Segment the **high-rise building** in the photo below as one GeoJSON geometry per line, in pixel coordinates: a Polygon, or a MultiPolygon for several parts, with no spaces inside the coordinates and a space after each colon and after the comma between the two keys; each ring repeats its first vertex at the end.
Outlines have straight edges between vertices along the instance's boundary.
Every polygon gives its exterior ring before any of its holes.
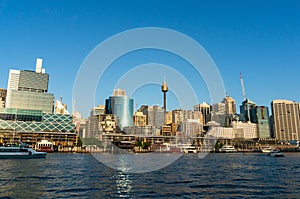
{"type": "Polygon", "coordinates": [[[236,104],[234,99],[232,98],[227,94],[225,98],[223,99],[222,103],[226,104],[225,105],[225,111],[227,115],[232,114],[232,115],[236,114],[236,104]]]}
{"type": "Polygon", "coordinates": [[[180,131],[184,133],[185,135],[193,137],[200,135],[200,134],[202,131],[202,126],[200,122],[198,121],[200,120],[191,119],[187,119],[181,123],[180,127],[180,131]]]}
{"type": "Polygon", "coordinates": [[[97,136],[104,134],[115,133],[116,131],[116,124],[117,118],[114,116],[116,115],[108,114],[99,114],[95,115],[91,115],[88,119],[86,123],[87,128],[86,131],[86,137],[91,138],[97,138],[97,136]]]}
{"type": "Polygon", "coordinates": [[[271,104],[273,117],[274,127],[275,138],[281,141],[299,140],[300,138],[300,120],[299,116],[300,112],[299,108],[299,104],[300,103],[287,100],[273,100],[271,104]]]}
{"type": "Polygon", "coordinates": [[[172,110],[172,123],[179,124],[183,121],[183,110],[179,109],[180,110],[172,110]]]}
{"type": "Polygon", "coordinates": [[[250,110],[250,121],[257,124],[257,129],[259,139],[260,138],[271,138],[270,123],[269,112],[268,107],[264,106],[256,106],[250,110]]]}
{"type": "Polygon", "coordinates": [[[144,113],[140,111],[138,111],[134,114],[133,119],[135,127],[136,126],[146,126],[146,115],[142,114],[144,113]]]}
{"type": "Polygon", "coordinates": [[[54,95],[48,92],[48,87],[49,75],[45,73],[45,71],[42,67],[42,59],[37,59],[36,66],[36,71],[22,70],[10,70],[8,84],[6,102],[6,107],[9,108],[24,109],[37,110],[41,110],[45,113],[53,113],[54,105],[54,95]]]}
{"type": "Polygon", "coordinates": [[[0,108],[5,108],[6,97],[7,91],[8,90],[4,89],[0,88],[0,108]]]}
{"type": "Polygon", "coordinates": [[[172,111],[169,111],[165,113],[165,124],[167,125],[172,123],[172,111]]]}
{"type": "Polygon", "coordinates": [[[115,90],[114,91],[114,95],[109,97],[109,99],[106,99],[106,105],[105,103],[106,110],[106,114],[112,114],[116,115],[119,119],[118,127],[122,130],[123,127],[128,126],[133,126],[133,103],[134,105],[133,99],[131,99],[126,95],[125,90],[117,89],[115,90]]]}
{"type": "Polygon", "coordinates": [[[156,106],[158,105],[152,106],[143,105],[142,107],[141,105],[140,111],[143,112],[144,115],[146,115],[146,124],[151,126],[155,126],[157,128],[161,128],[164,124],[164,116],[165,112],[163,108],[164,107],[156,106]]]}
{"type": "Polygon", "coordinates": [[[204,102],[201,104],[195,105],[194,107],[194,111],[199,111],[201,114],[200,118],[200,122],[202,125],[206,125],[207,123],[207,122],[211,121],[211,106],[208,104],[204,102]]]}
{"type": "Polygon", "coordinates": [[[243,101],[241,106],[240,107],[241,118],[239,119],[242,121],[251,121],[250,111],[251,109],[255,109],[256,105],[256,103],[248,99],[245,99],[247,100],[243,101]]]}
{"type": "Polygon", "coordinates": [[[105,114],[105,106],[103,105],[98,105],[97,107],[93,107],[90,113],[90,116],[102,114],[105,114]]]}

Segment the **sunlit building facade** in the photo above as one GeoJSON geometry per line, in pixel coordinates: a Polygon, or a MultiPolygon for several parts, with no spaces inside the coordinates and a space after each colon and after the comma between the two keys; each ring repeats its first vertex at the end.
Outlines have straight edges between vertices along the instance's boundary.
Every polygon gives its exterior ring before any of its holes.
{"type": "Polygon", "coordinates": [[[7,92],[6,101],[6,107],[9,108],[25,109],[32,110],[41,110],[45,113],[53,113],[54,109],[54,95],[48,92],[48,87],[49,75],[45,73],[45,71],[42,67],[42,63],[41,59],[37,59],[36,67],[36,71],[22,70],[10,70],[9,75],[7,92]]]}
{"type": "Polygon", "coordinates": [[[0,88],[0,108],[5,108],[6,97],[7,91],[8,90],[4,89],[0,88]]]}
{"type": "Polygon", "coordinates": [[[271,104],[273,117],[274,127],[275,138],[281,141],[299,140],[300,138],[300,120],[299,116],[300,112],[299,108],[299,104],[300,103],[287,100],[273,100],[271,104]]]}
{"type": "Polygon", "coordinates": [[[70,115],[54,114],[50,114],[44,113],[40,110],[32,110],[9,108],[0,108],[0,131],[2,136],[6,142],[11,142],[13,136],[16,140],[20,140],[24,142],[30,142],[34,143],[39,140],[46,138],[52,142],[56,142],[57,145],[61,144],[66,145],[66,141],[74,143],[76,138],[75,129],[75,125],[73,122],[73,117],[70,115]]]}
{"type": "Polygon", "coordinates": [[[110,96],[109,99],[106,99],[106,103],[105,106],[106,110],[106,114],[112,114],[116,115],[119,119],[118,127],[122,130],[123,127],[128,126],[133,126],[133,107],[134,101],[127,96],[124,90],[116,89],[118,90],[114,90],[114,96],[110,96]]]}

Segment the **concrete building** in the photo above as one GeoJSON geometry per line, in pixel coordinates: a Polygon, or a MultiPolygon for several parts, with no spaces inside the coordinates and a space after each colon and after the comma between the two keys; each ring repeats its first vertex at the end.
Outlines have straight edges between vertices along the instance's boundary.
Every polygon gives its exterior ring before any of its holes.
{"type": "Polygon", "coordinates": [[[97,106],[92,108],[91,113],[90,111],[90,116],[96,115],[105,114],[105,106],[103,105],[99,105],[97,106]]]}
{"type": "Polygon", "coordinates": [[[125,90],[116,89],[113,93],[113,96],[110,96],[109,99],[106,99],[106,105],[105,103],[106,110],[106,114],[112,114],[116,115],[119,119],[119,123],[117,124],[121,130],[126,126],[133,126],[133,106],[134,102],[133,99],[131,99],[126,95],[125,90]]]}
{"type": "Polygon", "coordinates": [[[116,133],[117,127],[116,129],[117,120],[116,116],[111,114],[103,114],[99,115],[93,115],[89,117],[86,123],[87,128],[86,131],[86,137],[89,138],[98,138],[100,135],[105,134],[111,134],[116,133]]]}
{"type": "Polygon", "coordinates": [[[135,126],[146,126],[146,115],[142,114],[144,113],[140,111],[137,111],[134,115],[133,117],[133,121],[135,126]]]}
{"type": "Polygon", "coordinates": [[[211,120],[216,122],[220,124],[220,126],[224,126],[226,114],[226,104],[224,103],[216,103],[212,105],[211,118],[211,120]]]}
{"type": "Polygon", "coordinates": [[[159,129],[164,125],[165,121],[164,116],[165,112],[163,108],[164,107],[156,106],[158,105],[152,106],[143,105],[139,110],[139,111],[143,112],[144,115],[146,115],[146,124],[150,126],[154,126],[159,129]]]}
{"type": "Polygon", "coordinates": [[[7,90],[5,89],[0,88],[0,108],[5,108],[5,104],[6,100],[7,90]]]}
{"type": "Polygon", "coordinates": [[[8,84],[6,102],[6,107],[9,108],[25,109],[32,110],[41,110],[45,113],[53,113],[54,109],[54,95],[48,92],[48,87],[49,75],[45,73],[45,71],[42,67],[42,59],[37,59],[36,66],[36,71],[22,70],[10,70],[8,84]]]}
{"type": "Polygon", "coordinates": [[[236,103],[234,99],[232,98],[227,94],[225,98],[222,101],[223,104],[224,102],[225,106],[225,113],[228,115],[232,115],[236,114],[236,103]]]}
{"type": "Polygon", "coordinates": [[[156,136],[158,135],[155,126],[131,126],[127,127],[124,127],[124,132],[125,130],[126,134],[133,135],[142,136],[140,137],[149,136],[156,136]]]}
{"type": "Polygon", "coordinates": [[[200,122],[202,125],[206,125],[207,123],[207,122],[211,121],[211,106],[208,104],[204,102],[201,104],[195,105],[194,107],[194,111],[199,111],[201,113],[200,122]]]}
{"type": "Polygon", "coordinates": [[[200,120],[190,119],[186,119],[188,120],[183,121],[180,126],[180,132],[184,133],[187,136],[191,137],[195,137],[199,135],[202,131],[202,126],[200,122],[198,121],[200,120]]]}
{"type": "Polygon", "coordinates": [[[172,110],[172,123],[179,124],[183,121],[183,112],[180,108],[179,110],[172,110]]]}
{"type": "Polygon", "coordinates": [[[238,122],[234,121],[233,123],[232,121],[232,127],[236,138],[247,139],[257,139],[258,137],[257,128],[257,124],[248,122],[238,122]]]}
{"type": "Polygon", "coordinates": [[[281,141],[299,140],[300,138],[300,120],[299,116],[300,112],[299,108],[299,104],[300,103],[287,100],[273,100],[271,104],[273,117],[274,127],[275,138],[281,141]]]}
{"type": "Polygon", "coordinates": [[[165,113],[165,124],[168,125],[172,123],[172,111],[169,111],[165,113]]]}

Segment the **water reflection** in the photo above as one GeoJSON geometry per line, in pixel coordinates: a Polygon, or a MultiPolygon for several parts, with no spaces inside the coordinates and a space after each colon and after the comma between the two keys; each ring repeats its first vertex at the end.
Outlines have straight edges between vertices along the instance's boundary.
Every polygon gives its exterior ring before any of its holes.
{"type": "Polygon", "coordinates": [[[117,197],[123,198],[127,198],[131,196],[133,194],[131,193],[132,187],[132,183],[131,174],[126,173],[122,172],[118,172],[113,178],[116,182],[117,190],[117,197]]]}

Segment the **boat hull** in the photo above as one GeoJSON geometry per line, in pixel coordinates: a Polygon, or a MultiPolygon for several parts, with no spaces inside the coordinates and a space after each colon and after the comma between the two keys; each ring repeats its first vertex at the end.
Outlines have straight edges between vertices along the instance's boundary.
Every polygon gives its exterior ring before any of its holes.
{"type": "Polygon", "coordinates": [[[46,154],[36,154],[34,155],[0,155],[0,159],[31,159],[42,158],[46,158],[46,154]]]}

